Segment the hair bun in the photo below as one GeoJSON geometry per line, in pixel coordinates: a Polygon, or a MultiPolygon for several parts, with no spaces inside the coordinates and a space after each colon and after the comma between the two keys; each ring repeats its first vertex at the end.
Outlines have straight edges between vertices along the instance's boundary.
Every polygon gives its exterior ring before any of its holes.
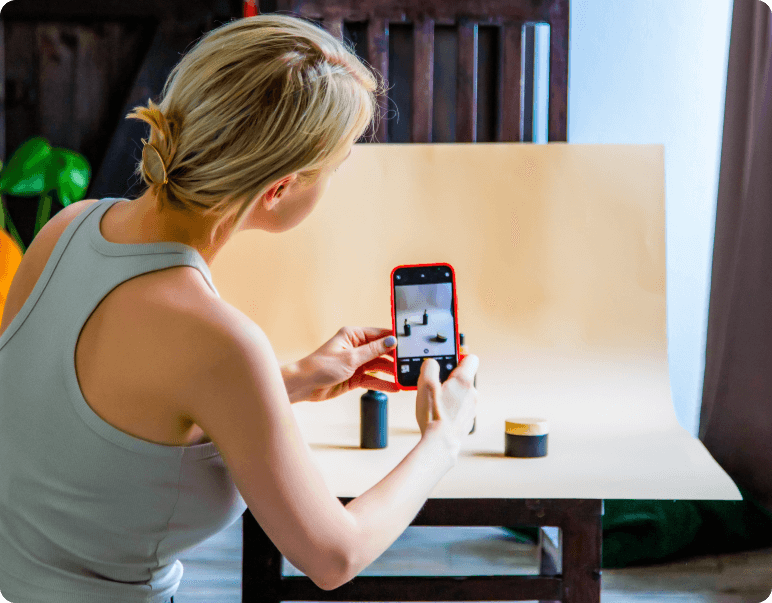
{"type": "Polygon", "coordinates": [[[167,171],[160,153],[155,146],[142,139],[144,144],[142,152],[143,163],[146,172],[154,184],[168,184],[168,178],[167,171]]]}

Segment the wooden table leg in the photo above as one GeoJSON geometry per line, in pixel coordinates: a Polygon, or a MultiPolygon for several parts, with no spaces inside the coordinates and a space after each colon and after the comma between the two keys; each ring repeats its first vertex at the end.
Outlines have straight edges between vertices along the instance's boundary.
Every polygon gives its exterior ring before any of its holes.
{"type": "Polygon", "coordinates": [[[243,516],[242,603],[281,603],[282,558],[281,554],[256,521],[250,511],[246,510],[243,516]]]}
{"type": "Polygon", "coordinates": [[[563,603],[600,603],[601,581],[602,527],[603,500],[597,500],[598,513],[590,515],[565,515],[562,526],[563,561],[562,570],[564,592],[563,603]]]}

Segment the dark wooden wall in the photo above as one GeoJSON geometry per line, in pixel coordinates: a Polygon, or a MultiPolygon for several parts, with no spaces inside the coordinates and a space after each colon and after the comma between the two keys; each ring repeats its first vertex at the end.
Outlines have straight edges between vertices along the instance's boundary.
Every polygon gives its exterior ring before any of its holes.
{"type": "MultiPolygon", "coordinates": [[[[3,8],[0,35],[4,87],[0,91],[0,157],[4,160],[29,137],[44,136],[53,144],[83,153],[94,170],[87,197],[123,196],[132,197],[141,193],[140,179],[132,173],[140,154],[140,138],[146,135],[144,124],[123,119],[132,107],[158,96],[169,71],[192,42],[209,30],[242,14],[242,0],[168,0],[162,3],[145,0],[15,0],[3,8]]],[[[392,96],[387,116],[389,142],[408,142],[410,138],[412,79],[412,23],[390,25],[388,77],[392,96]]],[[[433,142],[455,141],[456,50],[458,42],[456,32],[450,27],[438,26],[435,31],[433,142]]],[[[498,28],[479,25],[477,141],[495,141],[498,28]]],[[[25,244],[31,243],[37,204],[21,198],[5,197],[6,206],[25,244]]],[[[533,84],[533,28],[528,26],[524,34],[525,71],[524,106],[532,106],[533,84]]],[[[343,36],[354,44],[358,54],[366,59],[365,23],[345,23],[343,36]]],[[[532,140],[532,113],[524,111],[524,141],[532,140]]],[[[271,0],[259,3],[261,12],[273,12],[271,0]]],[[[52,215],[61,209],[59,202],[53,202],[52,215]]]]}
{"type": "Polygon", "coordinates": [[[139,66],[148,48],[155,26],[152,22],[131,19],[88,24],[52,22],[5,21],[6,83],[6,148],[9,154],[32,135],[43,135],[54,145],[76,150],[86,156],[94,170],[99,170],[112,131],[122,117],[120,113],[139,66]]]}

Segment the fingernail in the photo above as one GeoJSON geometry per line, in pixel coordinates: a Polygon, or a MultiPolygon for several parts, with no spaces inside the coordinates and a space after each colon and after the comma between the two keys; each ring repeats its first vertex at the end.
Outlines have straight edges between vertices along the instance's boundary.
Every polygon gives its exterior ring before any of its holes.
{"type": "Polygon", "coordinates": [[[384,342],[386,346],[386,347],[390,347],[394,346],[397,342],[397,341],[396,337],[392,335],[387,337],[384,342]]]}

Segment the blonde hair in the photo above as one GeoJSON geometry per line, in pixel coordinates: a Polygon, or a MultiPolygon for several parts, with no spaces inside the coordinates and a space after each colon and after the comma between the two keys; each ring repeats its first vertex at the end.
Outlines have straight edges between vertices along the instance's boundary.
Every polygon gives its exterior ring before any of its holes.
{"type": "Polygon", "coordinates": [[[294,16],[267,14],[235,20],[205,34],[171,71],[163,89],[160,103],[136,107],[126,118],[142,120],[150,125],[150,134],[136,172],[155,193],[161,205],[206,216],[216,214],[218,223],[235,214],[234,223],[238,231],[252,200],[282,178],[296,172],[301,180],[313,180],[351,141],[359,138],[378,115],[377,95],[383,92],[383,77],[354,55],[353,49],[313,23],[294,16]]]}

